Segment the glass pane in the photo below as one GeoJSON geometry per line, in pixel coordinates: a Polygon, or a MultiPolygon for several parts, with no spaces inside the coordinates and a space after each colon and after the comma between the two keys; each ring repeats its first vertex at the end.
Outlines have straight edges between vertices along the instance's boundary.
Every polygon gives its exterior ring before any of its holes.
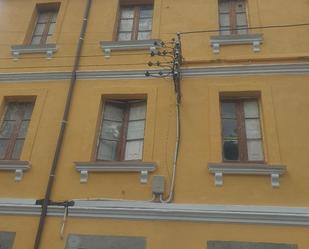
{"type": "Polygon", "coordinates": [[[34,36],[32,39],[31,44],[34,45],[39,45],[41,41],[41,36],[34,36]]]}
{"type": "Polygon", "coordinates": [[[230,24],[230,18],[229,14],[220,14],[220,25],[223,26],[229,26],[230,24]]]}
{"type": "Polygon", "coordinates": [[[130,31],[131,33],[133,26],[133,19],[124,19],[126,20],[121,20],[119,28],[119,31],[130,31]]]}
{"type": "Polygon", "coordinates": [[[30,121],[23,121],[21,124],[20,129],[18,134],[18,138],[25,138],[26,136],[26,134],[30,121]]]}
{"type": "Polygon", "coordinates": [[[29,103],[24,103],[24,106],[25,110],[23,119],[29,119],[31,118],[32,110],[33,112],[34,103],[32,102],[27,102],[29,103]]]}
{"type": "Polygon", "coordinates": [[[139,103],[135,103],[130,105],[130,109],[129,120],[132,120],[145,119],[146,109],[146,104],[145,102],[141,102],[139,103]]]}
{"type": "Polygon", "coordinates": [[[244,0],[238,0],[237,2],[236,0],[235,7],[236,12],[244,12],[246,11],[245,4],[244,0]]]}
{"type": "Polygon", "coordinates": [[[21,158],[20,157],[21,154],[24,141],[24,139],[20,139],[22,140],[16,140],[13,152],[12,157],[13,160],[17,160],[21,158]]]}
{"type": "Polygon", "coordinates": [[[117,142],[113,141],[100,140],[97,156],[97,160],[116,160],[117,148],[117,142]]]}
{"type": "Polygon", "coordinates": [[[131,32],[121,32],[123,33],[119,33],[118,36],[118,40],[121,41],[131,40],[131,32]]]}
{"type": "Polygon", "coordinates": [[[138,32],[138,36],[137,39],[140,40],[146,40],[151,39],[151,32],[138,32]]]}
{"type": "Polygon", "coordinates": [[[53,36],[52,35],[48,35],[46,40],[46,44],[51,43],[52,43],[52,38],[53,36]]]}
{"type": "Polygon", "coordinates": [[[101,135],[102,138],[114,140],[118,140],[120,136],[121,132],[122,123],[119,122],[105,121],[104,120],[101,135]]]}
{"type": "Polygon", "coordinates": [[[122,121],[123,119],[123,115],[124,109],[123,111],[124,106],[122,105],[110,103],[106,102],[105,104],[104,111],[104,119],[115,121],[122,121]]]}
{"type": "Polygon", "coordinates": [[[238,134],[237,129],[237,121],[233,119],[224,119],[222,120],[223,130],[223,134],[224,138],[233,138],[237,137],[238,134]]]}
{"type": "Polygon", "coordinates": [[[153,10],[152,6],[147,6],[149,7],[141,7],[140,12],[140,17],[152,17],[153,10]]]}
{"type": "Polygon", "coordinates": [[[18,103],[14,102],[10,102],[12,103],[8,103],[8,104],[5,116],[5,120],[14,120],[18,119],[19,115],[19,107],[18,103]]]}
{"type": "Polygon", "coordinates": [[[130,121],[128,125],[127,138],[127,140],[134,139],[142,139],[144,138],[144,134],[145,122],[143,121],[130,121]]]}
{"type": "Polygon", "coordinates": [[[49,16],[49,12],[41,12],[43,13],[39,13],[38,19],[38,23],[44,23],[48,21],[49,16]]]}
{"type": "Polygon", "coordinates": [[[219,12],[222,13],[224,12],[227,13],[229,12],[229,8],[230,4],[228,1],[220,1],[219,4],[219,12]]]}
{"type": "Polygon", "coordinates": [[[236,104],[231,102],[221,102],[221,114],[223,118],[235,118],[236,116],[236,104]]]}
{"type": "Polygon", "coordinates": [[[145,19],[140,19],[139,24],[139,29],[140,31],[147,30],[145,31],[149,30],[148,31],[152,29],[152,19],[148,19],[149,18],[145,19]]]}
{"type": "Polygon", "coordinates": [[[4,159],[7,147],[8,141],[9,140],[4,140],[0,139],[0,160],[4,159]]]}
{"type": "Polygon", "coordinates": [[[237,26],[237,30],[238,28],[237,33],[240,34],[247,34],[248,32],[247,26],[237,26]]]}
{"type": "Polygon", "coordinates": [[[237,26],[246,26],[247,24],[247,18],[245,13],[241,14],[237,14],[236,17],[236,22],[237,26]]]}
{"type": "Polygon", "coordinates": [[[140,160],[142,159],[143,149],[143,141],[130,141],[126,143],[125,160],[140,160]]]}
{"type": "Polygon", "coordinates": [[[230,35],[231,31],[230,32],[230,27],[220,27],[220,34],[223,35],[230,35]]]}
{"type": "Polygon", "coordinates": [[[134,16],[134,9],[132,8],[122,8],[121,13],[121,18],[133,18],[134,16]]]}
{"type": "Polygon", "coordinates": [[[245,101],[244,104],[244,109],[245,117],[248,118],[257,118],[259,117],[259,113],[258,102],[256,101],[245,101]]]}
{"type": "Polygon", "coordinates": [[[248,139],[254,138],[252,139],[261,138],[261,132],[259,119],[246,119],[245,121],[246,135],[248,139]]]}
{"type": "Polygon", "coordinates": [[[15,123],[17,122],[13,121],[4,121],[1,127],[0,132],[0,138],[10,138],[12,134],[15,127],[15,123]]]}
{"type": "Polygon", "coordinates": [[[37,24],[34,32],[34,35],[42,35],[43,32],[45,28],[45,24],[37,24]]]}
{"type": "Polygon", "coordinates": [[[223,149],[224,159],[227,160],[239,160],[239,154],[238,141],[224,141],[223,149]]]}
{"type": "Polygon", "coordinates": [[[53,12],[52,15],[52,22],[56,22],[58,12],[57,14],[57,12],[53,12]]]}
{"type": "Polygon", "coordinates": [[[48,34],[51,35],[54,33],[56,23],[55,25],[55,23],[51,23],[49,29],[48,34]]]}
{"type": "Polygon", "coordinates": [[[260,140],[249,140],[247,141],[248,159],[250,161],[261,161],[263,160],[263,156],[262,141],[260,140]]]}

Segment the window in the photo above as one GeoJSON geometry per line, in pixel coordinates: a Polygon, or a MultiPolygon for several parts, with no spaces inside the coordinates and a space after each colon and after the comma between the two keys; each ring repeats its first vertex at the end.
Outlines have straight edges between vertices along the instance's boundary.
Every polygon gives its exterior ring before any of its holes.
{"type": "Polygon", "coordinates": [[[0,160],[19,160],[29,124],[34,104],[33,102],[21,102],[15,101],[13,102],[8,102],[6,106],[4,115],[3,116],[1,125],[0,130],[0,160]]]}
{"type": "Polygon", "coordinates": [[[146,40],[151,38],[152,24],[153,6],[151,3],[146,5],[121,5],[120,8],[119,19],[117,39],[120,41],[137,40],[146,40]]]}
{"type": "Polygon", "coordinates": [[[36,21],[31,40],[31,44],[34,45],[40,45],[44,44],[49,43],[55,29],[56,21],[59,8],[59,4],[44,4],[40,5],[37,5],[37,16],[36,21]]]}
{"type": "Polygon", "coordinates": [[[104,111],[102,115],[102,119],[96,156],[96,160],[111,160],[115,161],[138,160],[142,160],[144,138],[144,134],[146,110],[146,100],[107,100],[104,104],[104,111]]]}
{"type": "Polygon", "coordinates": [[[13,248],[13,244],[15,237],[15,233],[13,232],[2,232],[1,230],[0,235],[0,248],[3,249],[9,249],[13,248]]]}
{"type": "Polygon", "coordinates": [[[248,25],[247,24],[247,20],[246,7],[245,0],[219,0],[219,16],[220,28],[220,32],[222,35],[237,34],[246,34],[248,25]]]}
{"type": "Polygon", "coordinates": [[[260,162],[264,160],[262,144],[262,139],[260,123],[259,104],[257,99],[240,98],[234,99],[223,99],[221,101],[221,114],[223,146],[223,157],[224,161],[258,162],[260,162]]]}

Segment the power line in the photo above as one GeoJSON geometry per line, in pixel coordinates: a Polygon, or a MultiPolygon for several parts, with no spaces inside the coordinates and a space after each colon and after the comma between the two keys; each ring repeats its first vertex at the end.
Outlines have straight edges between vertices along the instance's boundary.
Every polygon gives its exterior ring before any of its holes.
{"type": "Polygon", "coordinates": [[[229,31],[246,30],[264,29],[279,28],[285,28],[294,27],[309,26],[309,23],[301,23],[297,24],[293,24],[277,25],[262,26],[250,27],[237,28],[229,29],[220,29],[204,30],[190,31],[182,32],[178,32],[182,35],[200,33],[208,33],[224,31],[229,31]]]}

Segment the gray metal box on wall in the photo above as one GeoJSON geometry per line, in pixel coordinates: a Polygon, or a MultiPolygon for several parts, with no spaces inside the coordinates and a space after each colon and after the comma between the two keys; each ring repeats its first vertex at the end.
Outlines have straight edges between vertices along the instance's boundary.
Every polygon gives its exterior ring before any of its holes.
{"type": "Polygon", "coordinates": [[[12,249],[13,244],[15,236],[15,233],[13,232],[0,232],[0,249],[12,249]]]}
{"type": "Polygon", "coordinates": [[[71,234],[68,237],[65,249],[78,249],[82,248],[93,249],[112,249],[110,248],[117,249],[146,249],[146,241],[144,237],[134,237],[112,236],[89,235],[76,235],[71,234]]]}
{"type": "Polygon", "coordinates": [[[268,243],[257,242],[255,243],[251,242],[247,242],[227,241],[208,241],[207,244],[207,249],[298,249],[297,245],[286,244],[268,243]]]}
{"type": "Polygon", "coordinates": [[[152,182],[152,192],[155,194],[163,194],[164,192],[164,176],[156,175],[154,177],[153,175],[152,182]]]}

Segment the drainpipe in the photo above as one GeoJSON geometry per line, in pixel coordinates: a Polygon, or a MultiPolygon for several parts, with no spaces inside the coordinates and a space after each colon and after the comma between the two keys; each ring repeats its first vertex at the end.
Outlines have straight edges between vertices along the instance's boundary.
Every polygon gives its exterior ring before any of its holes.
{"type": "Polygon", "coordinates": [[[50,172],[47,186],[44,199],[41,202],[42,208],[38,227],[35,240],[34,249],[39,249],[46,218],[48,206],[50,202],[50,199],[56,171],[63,143],[64,136],[69,113],[73,94],[76,83],[76,72],[79,65],[81,52],[83,44],[85,33],[87,26],[89,13],[90,11],[92,0],[87,0],[86,7],[83,18],[83,21],[80,33],[79,41],[78,42],[73,66],[72,70],[70,83],[68,93],[66,100],[64,112],[62,121],[60,131],[57,142],[54,156],[50,172]]]}

